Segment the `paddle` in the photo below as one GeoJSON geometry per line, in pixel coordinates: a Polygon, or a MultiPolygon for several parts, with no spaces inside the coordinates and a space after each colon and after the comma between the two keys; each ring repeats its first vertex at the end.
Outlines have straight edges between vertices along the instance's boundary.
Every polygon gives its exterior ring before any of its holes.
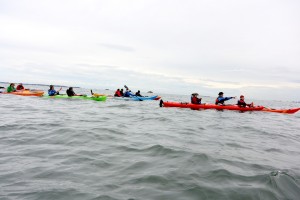
{"type": "Polygon", "coordinates": [[[142,99],[137,96],[133,96],[135,97],[140,101],[144,101],[142,99]]]}

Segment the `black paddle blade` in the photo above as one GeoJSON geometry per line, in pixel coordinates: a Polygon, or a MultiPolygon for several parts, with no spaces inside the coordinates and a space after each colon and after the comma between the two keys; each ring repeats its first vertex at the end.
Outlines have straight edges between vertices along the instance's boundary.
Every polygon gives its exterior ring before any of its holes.
{"type": "Polygon", "coordinates": [[[91,91],[91,95],[95,94],[93,93],[92,90],[89,91],[91,91]]]}
{"type": "Polygon", "coordinates": [[[161,98],[159,105],[161,107],[163,107],[163,103],[164,103],[162,99],[161,98]]]}

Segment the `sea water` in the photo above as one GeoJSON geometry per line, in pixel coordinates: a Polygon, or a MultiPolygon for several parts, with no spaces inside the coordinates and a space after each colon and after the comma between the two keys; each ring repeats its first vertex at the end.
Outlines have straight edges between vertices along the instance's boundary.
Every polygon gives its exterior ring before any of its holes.
{"type": "MultiPolygon", "coordinates": [[[[176,108],[159,108],[159,101],[119,101],[108,98],[106,102],[72,99],[52,99],[36,97],[27,97],[1,94],[0,102],[0,200],[26,199],[31,200],[78,200],[88,199],[93,200],[181,200],[185,199],[244,200],[252,199],[271,200],[277,199],[284,200],[300,200],[300,113],[289,115],[275,113],[204,110],[196,110],[176,108]]],[[[274,101],[256,101],[257,104],[278,108],[300,107],[299,103],[274,101]]],[[[161,95],[164,101],[189,101],[189,95],[161,95]]],[[[214,102],[213,98],[206,97],[201,101],[209,103],[214,102]]],[[[88,93],[90,90],[74,89],[82,93],[88,93]]],[[[112,95],[113,91],[101,91],[112,95]]]]}

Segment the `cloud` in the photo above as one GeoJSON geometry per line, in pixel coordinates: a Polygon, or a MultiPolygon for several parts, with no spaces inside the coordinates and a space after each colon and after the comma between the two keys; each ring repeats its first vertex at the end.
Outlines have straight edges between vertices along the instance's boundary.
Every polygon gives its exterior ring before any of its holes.
{"type": "Polygon", "coordinates": [[[136,50],[135,49],[131,47],[127,46],[113,44],[109,44],[101,43],[97,45],[100,45],[98,46],[104,47],[110,49],[122,51],[132,52],[136,50]]]}
{"type": "Polygon", "coordinates": [[[187,94],[198,90],[208,95],[214,95],[220,90],[236,93],[258,90],[264,92],[252,92],[259,98],[266,98],[276,90],[292,91],[289,95],[299,99],[299,95],[295,97],[294,91],[299,88],[298,75],[300,71],[300,28],[298,20],[300,16],[300,3],[296,1],[246,1],[230,0],[225,2],[205,1],[190,1],[186,2],[178,1],[119,1],[92,0],[82,1],[44,1],[30,0],[13,2],[5,1],[0,1],[0,58],[1,80],[12,81],[47,83],[57,82],[84,87],[92,87],[115,88],[126,83],[132,86],[162,92],[187,94]]]}

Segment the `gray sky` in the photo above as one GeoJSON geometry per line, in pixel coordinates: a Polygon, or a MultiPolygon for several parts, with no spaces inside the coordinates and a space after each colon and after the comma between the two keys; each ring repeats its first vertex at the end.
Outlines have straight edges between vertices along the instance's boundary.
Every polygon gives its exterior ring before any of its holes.
{"type": "Polygon", "coordinates": [[[90,88],[106,88],[115,89],[126,84],[134,90],[187,94],[194,92],[214,96],[221,90],[228,96],[236,96],[243,94],[250,98],[288,100],[300,100],[300,11],[300,0],[228,0],[224,1],[220,0],[123,0],[84,0],[80,1],[52,0],[13,0],[0,0],[0,81],[57,84],[90,88]]]}

